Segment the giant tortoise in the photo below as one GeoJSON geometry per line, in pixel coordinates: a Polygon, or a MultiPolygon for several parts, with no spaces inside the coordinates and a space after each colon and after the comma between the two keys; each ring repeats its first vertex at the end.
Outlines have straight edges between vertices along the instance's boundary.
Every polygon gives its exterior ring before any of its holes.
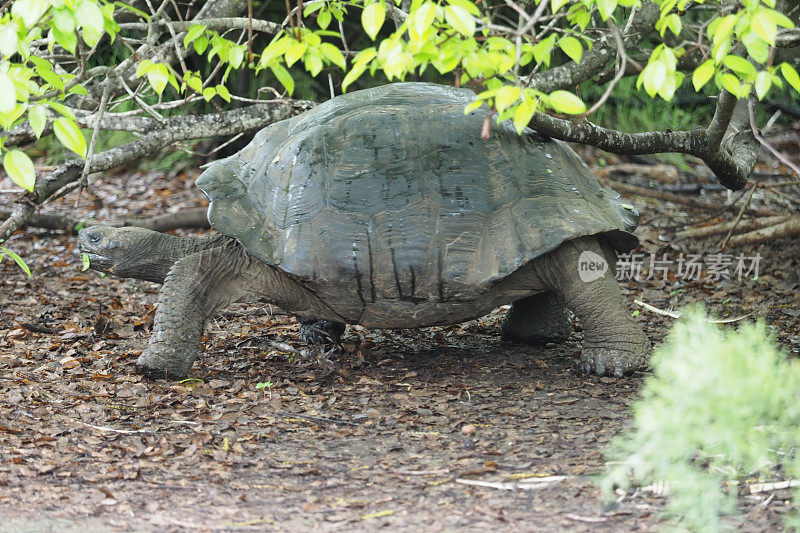
{"type": "Polygon", "coordinates": [[[646,365],[649,340],[631,318],[614,276],[615,252],[629,250],[638,244],[632,232],[639,215],[612,190],[602,187],[576,153],[565,144],[527,129],[519,136],[507,122],[493,128],[487,141],[481,139],[481,126],[489,110],[484,107],[465,114],[464,107],[476,97],[471,91],[427,83],[397,83],[336,97],[302,114],[266,127],[240,152],[211,164],[196,183],[210,199],[208,218],[217,235],[186,239],[137,228],[88,227],[80,232],[79,245],[95,270],[162,283],[151,340],[137,362],[140,370],[150,377],[184,378],[197,356],[205,321],[230,303],[244,299],[264,299],[300,317],[303,336],[313,340],[320,332],[336,340],[347,323],[371,328],[413,328],[457,323],[481,316],[500,305],[512,304],[501,329],[504,340],[541,344],[565,339],[571,332],[568,308],[580,319],[584,332],[581,361],[584,372],[619,376],[646,365]]]}

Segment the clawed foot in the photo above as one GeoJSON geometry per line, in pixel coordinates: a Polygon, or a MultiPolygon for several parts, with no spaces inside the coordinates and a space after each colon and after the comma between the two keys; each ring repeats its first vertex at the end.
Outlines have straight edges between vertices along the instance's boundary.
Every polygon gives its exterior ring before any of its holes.
{"type": "Polygon", "coordinates": [[[647,367],[647,354],[635,354],[617,349],[588,348],[583,350],[581,357],[581,366],[584,373],[600,376],[608,376],[621,377],[634,371],[647,367]]]}
{"type": "Polygon", "coordinates": [[[308,344],[338,344],[341,336],[344,332],[346,327],[343,323],[324,320],[301,320],[299,326],[299,337],[302,342],[308,344]]]}
{"type": "Polygon", "coordinates": [[[194,360],[194,356],[184,356],[175,350],[166,350],[174,353],[162,354],[155,354],[148,348],[139,357],[136,364],[137,370],[146,377],[150,379],[157,379],[178,380],[183,379],[188,375],[194,360]]]}

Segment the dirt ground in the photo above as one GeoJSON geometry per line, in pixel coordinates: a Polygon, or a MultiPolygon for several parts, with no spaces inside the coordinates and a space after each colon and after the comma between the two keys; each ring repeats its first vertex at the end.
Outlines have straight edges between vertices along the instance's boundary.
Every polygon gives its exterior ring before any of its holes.
{"type": "MultiPolygon", "coordinates": [[[[82,272],[74,237],[32,229],[6,243],[26,258],[34,273],[30,280],[7,259],[0,263],[0,531],[121,531],[402,530],[447,531],[494,528],[515,531],[650,531],[661,527],[662,497],[643,489],[604,500],[592,479],[604,469],[603,447],[629,420],[628,407],[638,394],[644,374],[622,379],[588,377],[579,373],[580,327],[564,345],[537,348],[500,342],[501,309],[482,319],[453,327],[395,331],[372,331],[350,327],[338,354],[322,354],[298,342],[296,322],[268,305],[236,304],[209,324],[204,355],[185,382],[149,381],[135,373],[134,362],[147,343],[158,286],[82,272]]],[[[725,281],[683,280],[672,271],[666,280],[630,280],[621,285],[635,311],[634,297],[664,310],[700,301],[719,316],[765,317],[788,352],[800,352],[798,289],[799,260],[796,241],[790,239],[729,252],[761,255],[759,277],[725,281]]],[[[170,175],[129,171],[110,176],[76,200],[73,196],[50,207],[53,212],[93,214],[100,220],[133,215],[147,216],[202,205],[203,197],[192,185],[197,173],[170,175]]],[[[708,218],[710,214],[660,200],[626,195],[642,214],[641,240],[644,254],[712,253],[721,239],[677,241],[673,232],[708,218]]],[[[746,521],[731,524],[747,531],[773,531],[788,508],[788,492],[741,497],[746,521]]],[[[636,317],[656,344],[674,319],[643,310],[636,317]]],[[[711,192],[701,201],[724,202],[726,193],[711,192]]],[[[759,192],[752,200],[757,207],[766,202],[759,192]]]]}

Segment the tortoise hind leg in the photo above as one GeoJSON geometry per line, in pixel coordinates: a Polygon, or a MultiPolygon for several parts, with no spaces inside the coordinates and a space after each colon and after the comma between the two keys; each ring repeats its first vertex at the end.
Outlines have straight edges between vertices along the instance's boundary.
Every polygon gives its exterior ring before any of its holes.
{"type": "Polygon", "coordinates": [[[341,336],[347,327],[344,323],[319,319],[310,319],[297,316],[299,324],[299,337],[301,341],[307,344],[314,344],[318,343],[327,344],[338,344],[341,336]]]}
{"type": "Polygon", "coordinates": [[[501,338],[505,341],[536,345],[542,345],[553,342],[558,343],[562,342],[569,338],[573,330],[566,305],[563,299],[559,297],[551,291],[546,291],[535,295],[518,300],[512,304],[501,326],[501,338]]]}

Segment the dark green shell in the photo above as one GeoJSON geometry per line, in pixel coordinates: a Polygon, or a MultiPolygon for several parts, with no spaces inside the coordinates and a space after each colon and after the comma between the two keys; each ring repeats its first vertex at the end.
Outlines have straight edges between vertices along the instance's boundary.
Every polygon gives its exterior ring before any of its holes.
{"type": "Polygon", "coordinates": [[[629,250],[638,242],[630,232],[637,225],[637,213],[620,202],[618,194],[600,186],[581,159],[564,143],[542,137],[529,129],[520,137],[509,124],[493,125],[490,141],[481,140],[481,127],[487,112],[484,107],[465,116],[464,106],[475,98],[472,91],[425,83],[398,83],[336,97],[305,113],[262,129],[248,146],[232,157],[212,163],[196,183],[211,199],[208,216],[213,228],[237,239],[255,256],[302,280],[323,296],[353,289],[364,302],[387,299],[447,301],[469,292],[478,293],[534,258],[577,236],[605,233],[618,249],[629,250]]]}

